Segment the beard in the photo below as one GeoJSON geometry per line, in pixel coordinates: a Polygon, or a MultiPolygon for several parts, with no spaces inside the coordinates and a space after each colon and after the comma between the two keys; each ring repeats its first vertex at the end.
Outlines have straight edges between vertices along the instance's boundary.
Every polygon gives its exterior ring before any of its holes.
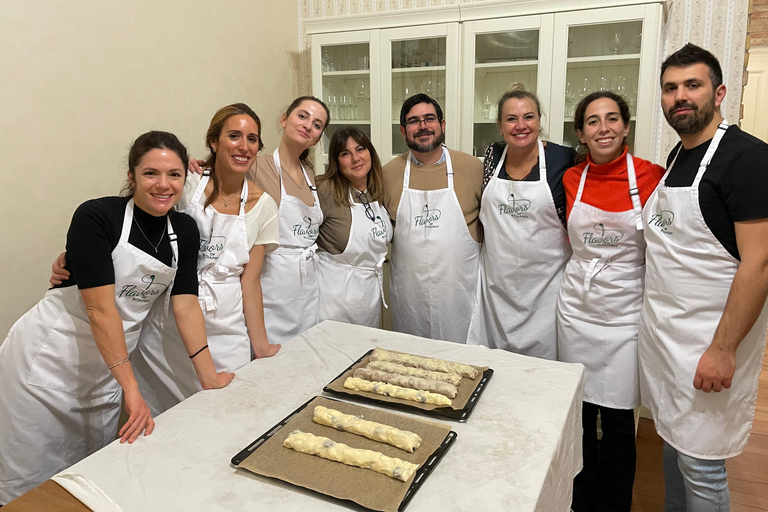
{"type": "Polygon", "coordinates": [[[417,132],[411,137],[406,137],[406,145],[413,151],[420,153],[429,153],[442,145],[445,139],[445,135],[441,128],[440,134],[430,143],[426,144],[419,144],[415,138],[426,135],[435,135],[435,130],[424,129],[417,132]]]}
{"type": "Polygon", "coordinates": [[[715,98],[713,93],[711,100],[707,102],[700,108],[694,103],[690,102],[679,102],[674,105],[664,113],[666,119],[672,128],[679,134],[694,134],[699,132],[706,128],[713,120],[715,112],[715,98]],[[678,115],[674,115],[674,111],[681,108],[688,108],[692,110],[690,113],[683,116],[678,115]]]}

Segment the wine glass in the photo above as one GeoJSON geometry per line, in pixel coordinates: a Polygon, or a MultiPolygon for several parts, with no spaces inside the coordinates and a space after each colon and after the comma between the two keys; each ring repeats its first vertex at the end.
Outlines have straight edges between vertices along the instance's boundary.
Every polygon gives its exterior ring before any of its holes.
{"type": "MultiPolygon", "coordinates": [[[[367,81],[363,79],[358,79],[355,83],[354,95],[359,101],[358,106],[365,110],[366,100],[370,97],[369,92],[369,85],[367,81]]],[[[365,112],[360,112],[357,118],[360,119],[365,119],[365,112]]]]}
{"type": "Polygon", "coordinates": [[[427,77],[422,80],[420,85],[421,91],[422,92],[430,96],[434,95],[433,94],[433,82],[431,77],[427,77]]]}
{"type": "Polygon", "coordinates": [[[483,111],[483,115],[485,120],[491,119],[491,107],[492,103],[491,101],[491,97],[487,89],[484,94],[482,103],[483,111]]]}
{"type": "Polygon", "coordinates": [[[627,84],[627,80],[622,75],[618,75],[612,79],[612,90],[622,97],[627,98],[628,89],[627,84]]]}
{"type": "Polygon", "coordinates": [[[642,32],[639,32],[631,37],[630,41],[631,45],[637,49],[638,50],[640,50],[642,42],[642,32]]]}
{"type": "Polygon", "coordinates": [[[607,48],[615,54],[617,54],[625,47],[626,43],[626,36],[620,31],[616,30],[607,34],[605,40],[605,44],[607,48]]]}
{"type": "Polygon", "coordinates": [[[597,80],[597,89],[600,91],[609,91],[610,89],[609,81],[606,77],[602,76],[597,80]]]}
{"type": "Polygon", "coordinates": [[[566,117],[572,117],[574,113],[574,101],[576,98],[575,88],[570,80],[566,82],[565,97],[565,111],[564,113],[566,117]]]}

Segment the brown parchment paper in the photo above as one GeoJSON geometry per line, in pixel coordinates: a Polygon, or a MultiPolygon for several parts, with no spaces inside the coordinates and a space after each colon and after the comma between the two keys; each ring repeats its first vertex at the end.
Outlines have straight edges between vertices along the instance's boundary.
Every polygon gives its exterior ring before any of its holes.
{"type": "MultiPolygon", "coordinates": [[[[282,446],[283,442],[293,430],[298,430],[329,438],[356,448],[378,451],[388,456],[423,465],[442,443],[451,430],[450,426],[321,397],[316,397],[308,406],[259,447],[238,466],[257,474],[278,479],[340,499],[350,500],[370,509],[386,512],[396,512],[415,476],[405,483],[368,469],[359,468],[301,453],[282,446]],[[353,434],[315,423],[311,420],[315,405],[320,405],[418,434],[422,439],[422,445],[412,453],[353,434]]],[[[255,438],[262,433],[253,433],[255,438]]]]}
{"type": "MultiPolygon", "coordinates": [[[[375,393],[348,389],[343,386],[346,379],[352,375],[355,369],[367,366],[370,361],[370,355],[369,355],[338,378],[329,383],[326,387],[336,392],[351,395],[364,396],[375,400],[406,405],[419,409],[430,411],[437,409],[443,409],[449,406],[440,406],[386,396],[375,393]]],[[[457,388],[457,394],[456,398],[452,399],[452,404],[449,408],[455,410],[460,410],[464,409],[481,380],[484,372],[490,368],[486,367],[481,367],[470,365],[479,370],[478,376],[473,380],[463,376],[457,388]]],[[[412,355],[420,355],[400,352],[392,350],[386,350],[389,352],[412,355]]]]}

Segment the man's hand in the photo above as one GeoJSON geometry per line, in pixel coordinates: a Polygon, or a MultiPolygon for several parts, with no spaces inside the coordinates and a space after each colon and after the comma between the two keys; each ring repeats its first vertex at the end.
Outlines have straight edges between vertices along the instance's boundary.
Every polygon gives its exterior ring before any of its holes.
{"type": "Polygon", "coordinates": [[[60,285],[63,281],[68,280],[70,276],[70,272],[65,268],[66,265],[65,252],[62,252],[54,262],[52,265],[52,274],[49,281],[52,286],[60,285]]]}
{"type": "Polygon", "coordinates": [[[708,393],[712,391],[718,392],[731,387],[732,381],[736,366],[736,361],[735,352],[728,350],[722,350],[709,346],[701,357],[699,361],[693,383],[694,388],[708,393]]]}

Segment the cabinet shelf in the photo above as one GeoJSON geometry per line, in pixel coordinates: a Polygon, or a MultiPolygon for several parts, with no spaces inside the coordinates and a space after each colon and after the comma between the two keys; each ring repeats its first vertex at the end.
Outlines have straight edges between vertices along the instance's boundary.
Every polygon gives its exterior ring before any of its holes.
{"type": "Polygon", "coordinates": [[[352,77],[368,77],[370,73],[369,70],[351,70],[347,71],[326,71],[322,73],[322,77],[339,77],[343,78],[352,77]]]}
{"type": "MultiPolygon", "coordinates": [[[[572,117],[564,117],[563,120],[564,123],[568,123],[572,124],[574,122],[574,118],[572,117]]],[[[630,118],[630,122],[634,122],[636,121],[636,117],[635,116],[631,116],[630,118]]]]}
{"type": "Polygon", "coordinates": [[[626,55],[614,55],[587,57],[567,58],[567,64],[569,69],[574,69],[594,67],[609,65],[618,66],[622,65],[633,64],[639,61],[641,57],[640,54],[628,54],[626,55]]]}
{"type": "Polygon", "coordinates": [[[341,125],[343,126],[348,125],[370,125],[371,121],[368,119],[364,120],[358,119],[332,119],[328,126],[341,125]]]}
{"type": "Polygon", "coordinates": [[[519,61],[505,61],[482,63],[475,64],[475,69],[480,70],[489,71],[498,69],[503,71],[509,69],[518,69],[522,68],[528,70],[537,68],[538,60],[521,60],[519,61]]]}
{"type": "Polygon", "coordinates": [[[403,74],[429,74],[436,71],[445,71],[447,66],[425,66],[423,67],[399,68],[392,68],[392,75],[403,74]]]}

